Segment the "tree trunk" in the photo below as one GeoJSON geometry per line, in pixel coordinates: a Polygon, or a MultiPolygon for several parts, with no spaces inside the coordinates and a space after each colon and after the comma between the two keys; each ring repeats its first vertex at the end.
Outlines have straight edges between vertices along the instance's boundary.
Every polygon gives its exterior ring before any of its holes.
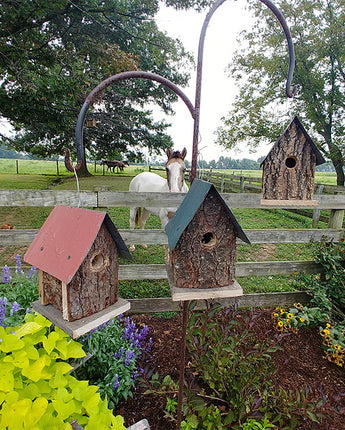
{"type": "Polygon", "coordinates": [[[345,177],[343,168],[344,164],[342,157],[341,151],[337,148],[334,148],[331,154],[332,163],[333,163],[337,176],[337,185],[340,186],[344,186],[345,177]]]}
{"type": "Polygon", "coordinates": [[[84,157],[84,161],[81,166],[79,170],[77,171],[78,177],[88,177],[93,176],[88,170],[85,158],[84,157]]]}

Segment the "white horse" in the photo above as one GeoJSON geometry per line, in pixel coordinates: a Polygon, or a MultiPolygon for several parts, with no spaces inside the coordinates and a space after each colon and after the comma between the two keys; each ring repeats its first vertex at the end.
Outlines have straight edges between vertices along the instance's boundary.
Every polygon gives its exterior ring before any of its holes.
{"type": "MultiPolygon", "coordinates": [[[[154,173],[148,172],[144,172],[134,177],[129,186],[129,191],[138,192],[188,192],[188,187],[184,180],[184,176],[186,168],[184,161],[187,152],[185,147],[182,152],[176,151],[172,152],[169,148],[166,152],[168,159],[166,167],[167,180],[154,173]]],[[[177,208],[168,208],[150,207],[146,208],[136,207],[130,209],[130,229],[134,229],[137,225],[143,230],[150,214],[156,215],[160,218],[162,229],[164,229],[170,218],[177,208]]],[[[130,252],[135,249],[134,245],[130,245],[130,252]]]]}

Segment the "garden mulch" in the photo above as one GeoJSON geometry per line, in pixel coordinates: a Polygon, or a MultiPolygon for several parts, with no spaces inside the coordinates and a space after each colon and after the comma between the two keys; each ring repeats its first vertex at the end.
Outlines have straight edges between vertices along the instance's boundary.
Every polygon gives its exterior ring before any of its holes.
{"type": "MultiPolygon", "coordinates": [[[[290,334],[282,338],[280,345],[283,349],[271,354],[278,370],[273,377],[273,385],[277,390],[281,387],[287,390],[292,390],[306,388],[310,391],[310,395],[322,396],[327,399],[324,417],[320,423],[313,426],[312,422],[306,418],[302,426],[298,426],[298,430],[319,429],[340,430],[345,429],[345,369],[327,361],[322,350],[322,340],[317,328],[299,330],[298,334],[290,334]]],[[[147,324],[150,330],[149,334],[153,339],[152,347],[148,362],[142,363],[143,367],[148,365],[156,371],[163,377],[169,374],[176,382],[179,377],[181,329],[181,314],[169,319],[148,315],[134,315],[133,320],[139,324],[147,324]]],[[[145,388],[138,387],[134,392],[133,397],[119,405],[114,412],[123,416],[125,420],[125,425],[129,426],[145,418],[147,419],[152,430],[168,430],[176,428],[176,424],[165,418],[164,413],[166,402],[166,397],[150,394],[144,394],[145,388]]],[[[274,335],[271,317],[272,309],[261,309],[254,328],[259,340],[274,335]]],[[[188,369],[188,355],[186,361],[188,369]]]]}

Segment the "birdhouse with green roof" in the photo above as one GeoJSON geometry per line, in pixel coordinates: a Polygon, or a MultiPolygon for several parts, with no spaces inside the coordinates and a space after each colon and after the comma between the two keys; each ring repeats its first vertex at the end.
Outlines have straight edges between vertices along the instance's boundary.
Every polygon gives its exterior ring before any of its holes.
{"type": "Polygon", "coordinates": [[[235,278],[236,248],[236,239],[239,238],[246,243],[250,242],[229,208],[215,188],[211,183],[195,179],[189,191],[178,209],[165,228],[167,234],[170,251],[170,260],[167,266],[168,276],[172,292],[173,300],[188,300],[196,298],[230,297],[242,295],[242,289],[235,278]]]}

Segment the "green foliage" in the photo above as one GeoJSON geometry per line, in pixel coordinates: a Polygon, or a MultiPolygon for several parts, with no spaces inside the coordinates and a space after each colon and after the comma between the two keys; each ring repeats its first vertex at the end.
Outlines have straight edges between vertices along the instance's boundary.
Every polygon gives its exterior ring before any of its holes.
{"type": "Polygon", "coordinates": [[[144,326],[140,328],[136,327],[135,323],[128,317],[122,317],[111,320],[89,333],[81,339],[84,349],[92,356],[82,366],[77,369],[76,374],[79,379],[88,379],[92,383],[98,385],[102,398],[107,398],[109,406],[113,407],[121,400],[134,396],[132,392],[136,381],[140,373],[138,366],[138,360],[150,346],[151,340],[147,341],[148,326],[144,326]]]}
{"type": "Polygon", "coordinates": [[[329,2],[322,0],[299,0],[292,2],[284,0],[277,0],[275,4],[286,18],[291,31],[296,53],[296,65],[293,83],[300,86],[298,93],[289,109],[286,108],[285,84],[288,67],[288,50],[284,33],[278,21],[267,7],[260,2],[252,0],[248,4],[255,17],[255,24],[247,31],[241,32],[241,47],[236,53],[229,68],[230,73],[238,83],[239,91],[231,110],[223,120],[223,125],[217,130],[218,142],[226,147],[231,148],[242,142],[248,143],[254,147],[263,142],[275,142],[285,129],[294,114],[298,114],[322,152],[332,161],[338,177],[338,185],[344,185],[343,160],[344,145],[343,138],[345,124],[343,115],[345,96],[342,90],[343,82],[343,72],[345,57],[343,52],[344,40],[343,23],[345,14],[344,3],[340,0],[329,2]]]}
{"type": "MultiPolygon", "coordinates": [[[[270,388],[270,376],[273,371],[273,364],[269,354],[277,349],[276,346],[257,341],[251,328],[255,319],[255,312],[241,313],[235,310],[227,309],[222,316],[216,307],[210,307],[204,312],[193,312],[189,320],[188,337],[188,352],[192,360],[192,367],[211,391],[211,396],[221,400],[226,405],[227,413],[223,424],[241,423],[256,409],[261,405],[261,394],[270,388]]],[[[216,422],[215,417],[211,414],[216,422]]]]}
{"type": "MultiPolygon", "coordinates": [[[[111,0],[105,3],[94,0],[76,0],[72,3],[67,0],[36,1],[22,0],[19,5],[14,1],[6,1],[1,9],[0,50],[0,114],[11,122],[15,129],[16,136],[5,142],[19,151],[26,151],[41,157],[53,154],[61,154],[63,146],[73,147],[75,122],[83,102],[90,91],[106,78],[117,73],[129,70],[151,70],[182,86],[186,85],[189,77],[187,71],[191,64],[191,58],[185,51],[180,41],[172,39],[159,30],[154,19],[159,7],[158,0],[143,1],[135,0],[111,0]]],[[[171,138],[165,132],[167,125],[164,121],[154,121],[151,111],[143,108],[145,103],[154,101],[166,112],[172,112],[171,102],[177,99],[176,95],[164,86],[147,80],[137,79],[129,83],[123,82],[109,88],[89,116],[97,120],[97,129],[88,129],[84,142],[91,154],[101,157],[124,153],[130,158],[141,158],[142,154],[139,148],[145,146],[151,151],[172,146],[171,138]],[[135,108],[133,101],[140,107],[135,108]]],[[[169,0],[168,4],[177,8],[204,7],[209,1],[185,1],[169,0]]]]}
{"type": "Polygon", "coordinates": [[[26,275],[22,269],[21,257],[18,253],[16,256],[16,266],[13,274],[8,266],[3,266],[3,284],[0,284],[0,325],[9,326],[15,326],[23,322],[25,314],[32,307],[32,302],[38,299],[38,276],[36,268],[32,267],[26,275]]]}
{"type": "Polygon", "coordinates": [[[98,387],[89,385],[87,381],[79,381],[69,374],[72,368],[65,360],[85,356],[82,346],[68,336],[59,328],[51,329],[51,323],[40,315],[27,314],[25,322],[22,326],[16,328],[0,329],[0,427],[4,429],[19,429],[38,430],[43,428],[56,429],[72,429],[71,422],[76,421],[87,430],[98,429],[124,429],[122,416],[115,417],[107,407],[106,401],[102,401],[98,392],[98,387]]]}
{"type": "MultiPolygon", "coordinates": [[[[182,406],[184,418],[180,427],[185,430],[200,429],[216,430],[235,429],[262,429],[275,428],[290,429],[299,428],[306,418],[317,423],[321,416],[321,411],[326,405],[321,393],[313,393],[308,390],[274,390],[272,386],[272,376],[275,371],[271,356],[278,348],[279,336],[275,338],[263,333],[259,340],[255,335],[253,327],[257,323],[255,310],[239,310],[235,307],[221,310],[217,305],[208,303],[206,311],[193,311],[190,315],[187,335],[189,364],[185,376],[184,393],[187,399],[182,406]]],[[[175,419],[177,386],[170,376],[166,376],[162,381],[158,374],[146,369],[143,378],[143,384],[149,388],[145,393],[167,395],[166,416],[170,419],[175,419]]],[[[191,308],[195,305],[192,301],[191,308]]]]}
{"type": "Polygon", "coordinates": [[[336,244],[332,242],[324,242],[315,244],[314,255],[314,261],[320,264],[323,268],[323,272],[321,276],[308,277],[302,274],[298,275],[296,282],[297,288],[307,289],[311,296],[311,303],[315,307],[303,306],[300,304],[296,304],[291,308],[278,307],[272,315],[275,327],[278,332],[287,332],[291,331],[295,332],[302,327],[310,327],[320,325],[319,331],[323,339],[323,346],[326,358],[330,361],[341,367],[344,365],[345,346],[345,307],[344,290],[345,284],[344,259],[345,247],[343,242],[336,244]]]}

